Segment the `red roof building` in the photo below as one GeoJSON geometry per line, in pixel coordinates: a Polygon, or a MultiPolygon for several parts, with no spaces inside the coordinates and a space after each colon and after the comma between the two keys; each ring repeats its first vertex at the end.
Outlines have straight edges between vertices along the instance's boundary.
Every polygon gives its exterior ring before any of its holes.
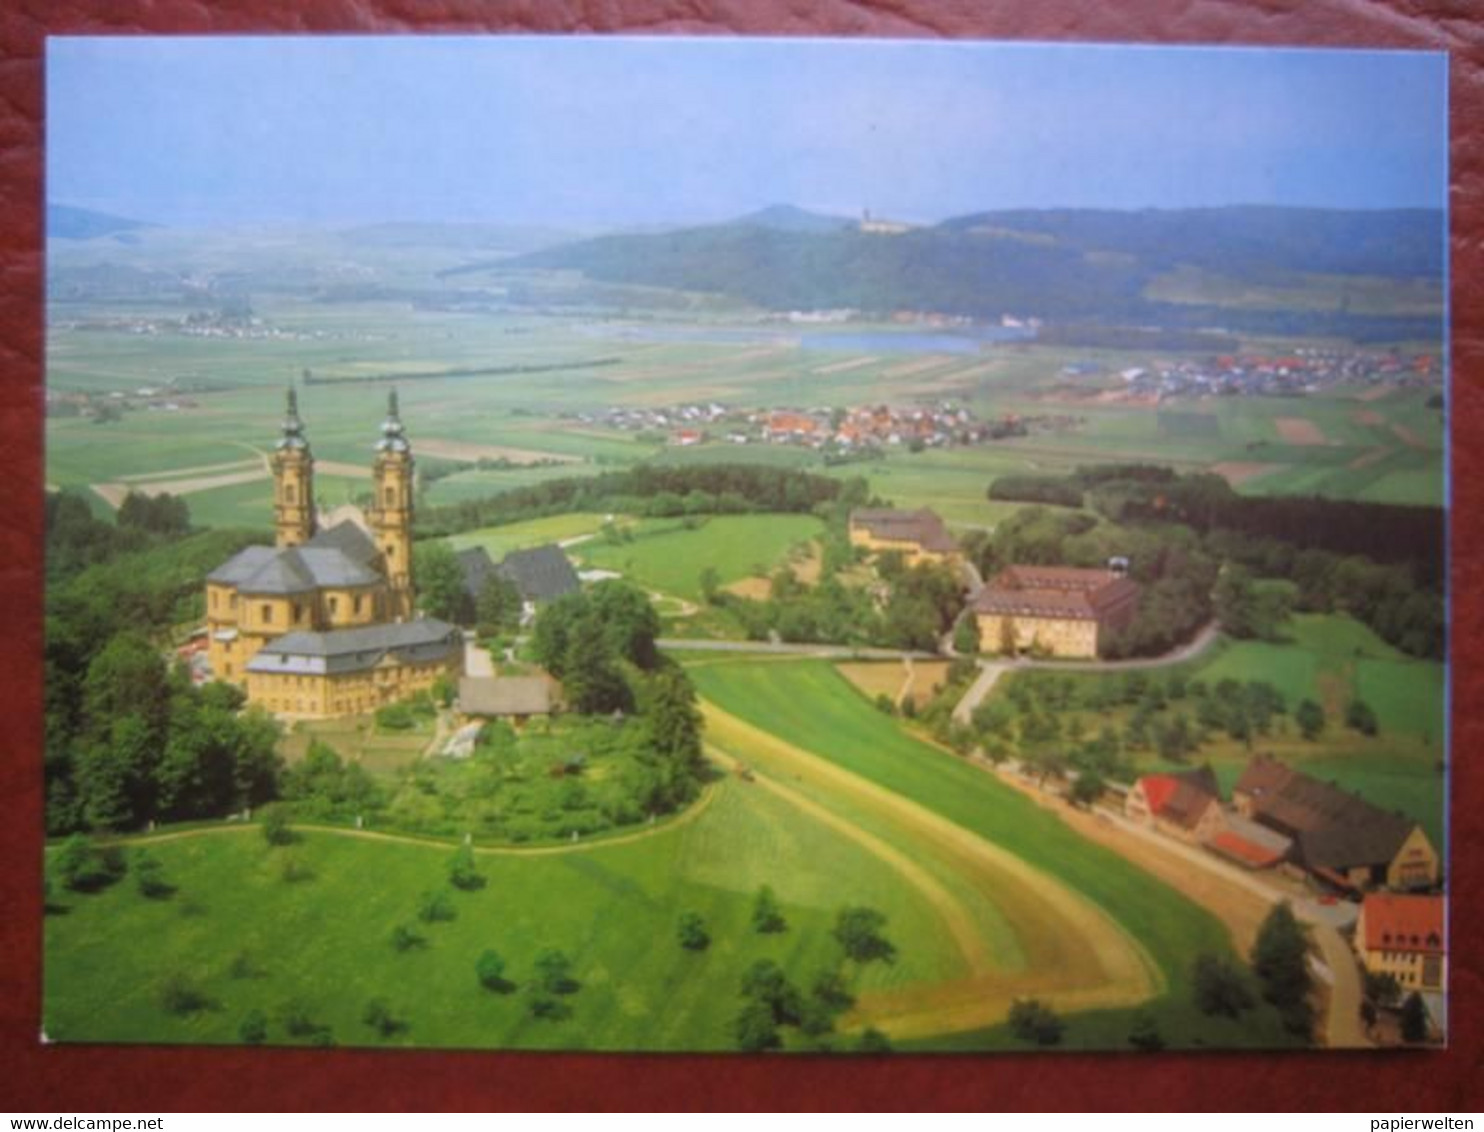
{"type": "Polygon", "coordinates": [[[1357,924],[1355,942],[1357,952],[1365,969],[1376,975],[1392,974],[1404,991],[1442,991],[1446,983],[1446,945],[1445,900],[1442,895],[1419,895],[1381,892],[1365,896],[1357,924]]]}

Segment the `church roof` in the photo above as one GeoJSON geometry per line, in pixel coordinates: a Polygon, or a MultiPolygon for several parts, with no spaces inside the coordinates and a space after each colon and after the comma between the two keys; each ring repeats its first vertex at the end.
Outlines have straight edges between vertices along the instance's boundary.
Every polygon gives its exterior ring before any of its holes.
{"type": "Polygon", "coordinates": [[[577,573],[561,548],[554,544],[539,547],[509,552],[496,568],[497,573],[515,585],[523,600],[536,602],[550,600],[578,590],[581,585],[577,573]]]}
{"type": "Polygon", "coordinates": [[[435,619],[421,619],[412,621],[321,632],[303,631],[289,633],[272,641],[259,650],[247,667],[248,672],[331,675],[372,669],[388,657],[400,663],[427,663],[445,659],[464,648],[462,633],[454,625],[435,619]]]}
{"type": "Polygon", "coordinates": [[[244,594],[284,596],[309,592],[324,587],[355,587],[378,584],[383,581],[380,575],[337,546],[314,546],[312,542],[296,548],[248,547],[207,576],[209,582],[233,585],[244,594]]]}
{"type": "Polygon", "coordinates": [[[374,541],[368,532],[351,518],[347,518],[326,529],[321,529],[303,545],[307,548],[338,550],[354,562],[367,567],[374,559],[378,552],[374,541]]]}

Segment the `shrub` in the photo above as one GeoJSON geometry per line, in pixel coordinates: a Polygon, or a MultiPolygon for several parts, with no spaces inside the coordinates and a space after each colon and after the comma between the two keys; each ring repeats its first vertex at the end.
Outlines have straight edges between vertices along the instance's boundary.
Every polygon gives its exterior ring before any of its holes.
{"type": "Polygon", "coordinates": [[[481,985],[490,990],[499,993],[507,993],[514,986],[503,977],[506,967],[505,960],[495,951],[487,949],[480,956],[476,962],[476,974],[481,985]]]}
{"type": "Polygon", "coordinates": [[[1201,955],[1196,960],[1193,977],[1195,1003],[1203,1013],[1234,1018],[1255,1005],[1255,998],[1245,976],[1232,962],[1210,955],[1201,955]]]}
{"type": "Polygon", "coordinates": [[[680,918],[678,926],[678,938],[681,946],[688,950],[697,951],[705,950],[709,946],[710,938],[703,919],[698,913],[686,912],[680,918]]]}
{"type": "Polygon", "coordinates": [[[440,891],[430,891],[423,893],[418,911],[418,918],[425,923],[445,922],[455,920],[457,913],[446,892],[440,891]]]}
{"type": "Polygon", "coordinates": [[[175,889],[164,880],[162,867],[156,857],[141,849],[134,854],[132,869],[138,892],[148,899],[163,899],[174,893],[175,889]]]}
{"type": "Polygon", "coordinates": [[[260,814],[261,826],[264,838],[270,846],[281,846],[289,844],[295,840],[295,836],[289,825],[286,812],[279,805],[272,805],[263,808],[260,814]]]}
{"type": "Polygon", "coordinates": [[[267,1037],[267,1017],[259,1010],[251,1010],[243,1019],[239,1026],[238,1035],[240,1040],[245,1044],[254,1045],[263,1043],[267,1037]]]}
{"type": "Polygon", "coordinates": [[[385,1040],[406,1029],[406,1023],[395,1016],[385,1000],[373,997],[366,1005],[362,1014],[362,1022],[374,1030],[380,1039],[385,1040]]]}
{"type": "Polygon", "coordinates": [[[161,989],[160,1002],[163,1009],[168,1013],[179,1016],[197,1013],[209,1007],[209,1000],[203,991],[183,975],[175,974],[167,978],[161,989]]]}
{"type": "Polygon", "coordinates": [[[412,708],[407,703],[392,703],[379,708],[374,715],[377,728],[386,731],[404,731],[412,729],[417,721],[412,708]]]}
{"type": "Polygon", "coordinates": [[[773,891],[769,886],[763,885],[757,892],[754,902],[752,914],[752,922],[755,931],[762,934],[774,934],[786,930],[787,924],[773,891]]]}
{"type": "Polygon", "coordinates": [[[398,924],[391,933],[391,941],[395,951],[404,952],[425,946],[426,939],[407,924],[398,924]]]}
{"type": "Polygon", "coordinates": [[[472,847],[466,844],[459,848],[450,863],[449,876],[450,882],[454,887],[464,891],[473,891],[483,888],[487,880],[477,869],[472,847]]]}
{"type": "Polygon", "coordinates": [[[1017,1039],[1045,1046],[1055,1045],[1060,1042],[1065,1029],[1065,1024],[1048,1005],[1034,999],[1017,999],[1012,1006],[1009,1017],[1010,1030],[1017,1039]]]}

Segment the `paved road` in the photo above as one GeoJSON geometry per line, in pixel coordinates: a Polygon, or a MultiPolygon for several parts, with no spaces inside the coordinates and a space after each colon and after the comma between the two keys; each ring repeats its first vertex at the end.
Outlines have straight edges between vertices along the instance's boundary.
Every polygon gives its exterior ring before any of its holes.
{"type": "Polygon", "coordinates": [[[967,724],[971,721],[973,712],[988,694],[1001,676],[1013,666],[1007,662],[981,662],[979,675],[955,707],[951,717],[956,723],[967,724]]]}
{"type": "Polygon", "coordinates": [[[660,638],[656,643],[662,648],[721,652],[805,656],[832,659],[896,660],[915,659],[941,659],[937,654],[929,652],[843,645],[784,643],[706,639],[660,638]]]}

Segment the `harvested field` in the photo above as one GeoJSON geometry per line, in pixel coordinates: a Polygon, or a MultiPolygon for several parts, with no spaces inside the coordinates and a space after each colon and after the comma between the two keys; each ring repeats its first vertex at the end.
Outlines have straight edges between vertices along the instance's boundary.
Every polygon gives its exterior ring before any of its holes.
{"type": "Polygon", "coordinates": [[[112,507],[117,508],[131,491],[153,497],[164,494],[183,495],[225,487],[255,482],[268,478],[269,472],[259,466],[239,472],[179,479],[153,480],[146,482],[92,484],[92,489],[112,507]]]}
{"type": "Polygon", "coordinates": [[[117,481],[127,484],[139,484],[157,480],[183,479],[218,473],[241,471],[261,467],[260,460],[254,459],[190,467],[158,472],[119,476],[117,481]]]}
{"type": "Polygon", "coordinates": [[[1408,426],[1398,423],[1391,426],[1392,431],[1403,443],[1412,448],[1425,451],[1432,447],[1420,436],[1408,426]]]}
{"type": "Polygon", "coordinates": [[[1350,461],[1345,468],[1352,470],[1364,468],[1378,462],[1391,454],[1393,450],[1385,448],[1375,448],[1364,452],[1350,461]]]}
{"type": "Polygon", "coordinates": [[[771,584],[769,579],[758,577],[747,577],[724,587],[724,591],[750,600],[765,601],[769,599],[771,591],[771,584]]]}
{"type": "Polygon", "coordinates": [[[873,356],[849,359],[814,368],[810,372],[815,375],[822,376],[841,373],[865,367],[874,364],[879,361],[879,357],[873,356]]]}
{"type": "Polygon", "coordinates": [[[1367,390],[1357,395],[1356,399],[1367,402],[1376,401],[1387,397],[1394,392],[1393,388],[1385,385],[1380,385],[1367,390]]]}
{"type": "Polygon", "coordinates": [[[472,462],[482,459],[498,460],[504,459],[517,464],[531,464],[546,461],[573,463],[582,462],[580,457],[538,450],[498,445],[487,445],[443,439],[418,437],[415,446],[417,454],[447,459],[472,462]]]}
{"type": "Polygon", "coordinates": [[[1385,417],[1374,410],[1368,409],[1358,409],[1353,412],[1352,418],[1356,423],[1368,426],[1377,426],[1385,424],[1385,417]]]}
{"type": "Polygon", "coordinates": [[[948,661],[912,661],[911,666],[912,671],[911,682],[905,689],[905,695],[911,699],[916,707],[921,708],[929,702],[935,693],[936,689],[946,683],[948,670],[950,666],[948,661]]]}
{"type": "Polygon", "coordinates": [[[315,459],[315,472],[351,478],[370,479],[373,475],[370,467],[340,462],[315,459]]]}
{"type": "Polygon", "coordinates": [[[1326,437],[1314,422],[1303,418],[1281,417],[1275,419],[1274,424],[1280,436],[1285,443],[1297,446],[1321,446],[1327,444],[1326,437]]]}
{"type": "Polygon", "coordinates": [[[1225,478],[1234,488],[1244,483],[1261,476],[1280,469],[1283,465],[1271,463],[1228,461],[1211,465],[1210,471],[1225,478]]]}
{"type": "Polygon", "coordinates": [[[903,662],[895,661],[867,662],[863,661],[853,661],[836,665],[837,670],[855,687],[873,701],[880,695],[886,695],[895,703],[899,703],[908,678],[908,670],[903,662]]]}
{"type": "Polygon", "coordinates": [[[955,363],[957,359],[944,355],[933,355],[927,357],[896,365],[884,371],[883,376],[889,378],[897,378],[906,377],[921,373],[955,363]]]}

